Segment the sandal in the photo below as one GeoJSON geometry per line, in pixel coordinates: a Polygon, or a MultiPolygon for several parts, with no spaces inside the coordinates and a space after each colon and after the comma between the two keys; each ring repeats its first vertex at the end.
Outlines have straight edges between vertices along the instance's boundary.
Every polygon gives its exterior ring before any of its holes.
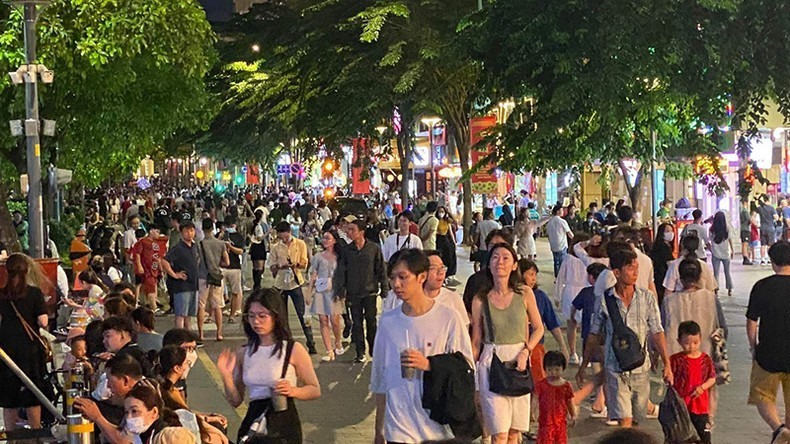
{"type": "Polygon", "coordinates": [[[335,354],[332,352],[330,352],[321,358],[321,361],[326,362],[330,362],[335,360],[335,354]]]}

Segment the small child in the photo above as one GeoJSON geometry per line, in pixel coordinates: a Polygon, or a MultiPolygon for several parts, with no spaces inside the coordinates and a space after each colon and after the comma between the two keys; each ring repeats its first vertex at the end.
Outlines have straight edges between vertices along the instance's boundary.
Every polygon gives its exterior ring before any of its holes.
{"type": "Polygon", "coordinates": [[[64,356],[64,361],[62,367],[63,370],[70,371],[78,365],[82,365],[84,373],[88,374],[92,373],[92,368],[87,355],[87,342],[83,329],[72,329],[74,335],[70,330],[69,334],[70,338],[67,339],[67,344],[71,349],[69,353],[64,356]]]}
{"type": "MultiPolygon", "coordinates": [[[[582,316],[582,325],[581,332],[583,344],[582,351],[586,346],[586,342],[589,334],[592,315],[594,311],[595,300],[594,287],[595,283],[599,276],[606,268],[605,264],[594,262],[586,267],[588,281],[590,286],[583,288],[578,294],[573,301],[569,321],[569,328],[576,328],[576,312],[581,310],[582,316]]],[[[607,417],[603,387],[600,387],[594,403],[591,407],[591,417],[598,418],[603,418],[607,417]]],[[[593,364],[593,371],[597,372],[601,371],[600,364],[602,360],[600,356],[595,356],[590,359],[593,364]]]]}
{"type": "Polygon", "coordinates": [[[538,397],[539,411],[537,442],[541,444],[567,444],[567,429],[569,417],[571,426],[575,425],[578,411],[577,407],[586,396],[590,394],[595,384],[591,382],[587,383],[583,388],[575,392],[569,382],[562,377],[563,373],[567,366],[567,361],[562,353],[555,351],[548,351],[544,357],[543,364],[547,377],[535,383],[533,394],[538,397]]]}
{"type": "Polygon", "coordinates": [[[670,362],[674,378],[673,387],[684,400],[688,408],[691,420],[701,439],[701,443],[710,444],[711,436],[709,426],[709,390],[716,384],[716,376],[715,367],[709,355],[700,351],[701,331],[699,324],[693,321],[683,321],[678,328],[678,341],[684,351],[671,355],[670,362]]]}

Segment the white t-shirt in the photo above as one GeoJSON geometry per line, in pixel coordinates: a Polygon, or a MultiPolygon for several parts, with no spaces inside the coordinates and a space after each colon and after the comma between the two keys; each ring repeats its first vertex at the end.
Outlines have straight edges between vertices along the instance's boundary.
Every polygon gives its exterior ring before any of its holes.
{"type": "Polygon", "coordinates": [[[654,282],[654,270],[651,258],[640,251],[636,249],[638,264],[639,264],[637,281],[636,286],[639,288],[650,289],[650,284],[654,282]]]}
{"type": "Polygon", "coordinates": [[[479,222],[478,221],[477,230],[479,234],[479,245],[478,245],[481,250],[487,250],[488,248],[485,242],[488,234],[492,231],[496,229],[501,229],[501,225],[497,221],[489,219],[486,219],[479,222]]]}
{"type": "Polygon", "coordinates": [[[449,426],[440,424],[430,419],[428,413],[422,406],[423,383],[421,371],[417,371],[417,377],[410,380],[401,377],[400,352],[407,348],[407,333],[409,347],[417,349],[428,357],[441,354],[462,352],[472,367],[472,355],[471,342],[466,328],[453,309],[436,302],[433,307],[426,313],[418,317],[407,317],[400,308],[383,313],[380,319],[373,352],[374,359],[372,368],[370,389],[373,393],[386,395],[386,403],[384,425],[384,437],[386,441],[408,443],[448,439],[454,437],[449,426]]]}
{"type": "Polygon", "coordinates": [[[396,233],[389,236],[385,241],[382,247],[382,252],[384,260],[387,262],[394,253],[402,249],[416,248],[422,250],[424,245],[419,237],[413,234],[409,234],[405,236],[398,233],[396,233]]]}
{"type": "Polygon", "coordinates": [[[571,231],[567,222],[562,218],[558,216],[553,216],[546,225],[546,228],[549,240],[550,247],[552,252],[560,252],[568,247],[568,240],[567,233],[571,231]]]}
{"type": "MultiPolygon", "coordinates": [[[[668,270],[664,280],[663,285],[667,291],[680,292],[683,290],[683,286],[680,280],[679,271],[679,264],[686,258],[682,257],[668,262],[668,270]]],[[[711,269],[705,261],[701,259],[699,259],[702,271],[700,278],[700,286],[704,289],[715,291],[718,287],[711,269]]]]}
{"type": "Polygon", "coordinates": [[[132,248],[137,241],[135,234],[135,229],[130,228],[124,232],[123,243],[123,248],[127,250],[132,248]]]}
{"type": "Polygon", "coordinates": [[[107,273],[113,283],[118,283],[122,281],[123,277],[123,276],[121,272],[118,268],[114,267],[110,267],[107,271],[107,273]]]}
{"type": "MultiPolygon", "coordinates": [[[[458,313],[463,323],[468,327],[471,323],[462,298],[458,293],[445,287],[441,287],[439,295],[434,299],[439,303],[451,308],[458,313]]],[[[392,290],[390,290],[382,303],[382,312],[386,312],[396,308],[400,308],[403,303],[395,294],[392,290]]]]}

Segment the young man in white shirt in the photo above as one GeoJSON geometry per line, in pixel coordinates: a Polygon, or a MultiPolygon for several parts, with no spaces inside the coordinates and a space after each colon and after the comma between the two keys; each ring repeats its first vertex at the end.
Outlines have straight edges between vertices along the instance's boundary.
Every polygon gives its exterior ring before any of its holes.
{"type": "Polygon", "coordinates": [[[387,238],[382,247],[382,253],[385,261],[388,261],[396,251],[410,248],[423,249],[423,244],[421,239],[417,236],[409,233],[411,221],[408,212],[402,212],[397,218],[397,223],[398,231],[387,238]]]}
{"type": "Polygon", "coordinates": [[[384,313],[381,317],[374,347],[374,357],[371,378],[371,390],[376,396],[375,444],[389,442],[413,443],[453,438],[448,425],[442,425],[430,419],[427,411],[422,408],[423,372],[431,370],[429,356],[458,352],[463,353],[471,367],[472,359],[471,342],[466,328],[455,311],[429,297],[423,287],[429,273],[430,261],[423,251],[412,249],[398,251],[389,261],[388,268],[391,286],[396,295],[403,303],[401,307],[384,313]]]}
{"type": "Polygon", "coordinates": [[[573,238],[573,234],[566,220],[559,216],[563,209],[558,205],[553,208],[551,219],[547,222],[546,227],[550,246],[553,256],[554,274],[555,278],[558,276],[559,270],[568,248],[568,239],[573,238]]]}

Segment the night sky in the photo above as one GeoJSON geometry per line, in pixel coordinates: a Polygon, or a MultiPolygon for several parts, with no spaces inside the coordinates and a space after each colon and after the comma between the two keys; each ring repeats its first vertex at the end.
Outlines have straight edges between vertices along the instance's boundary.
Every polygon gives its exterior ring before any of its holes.
{"type": "Polygon", "coordinates": [[[207,18],[210,22],[226,21],[230,19],[234,11],[234,7],[233,0],[199,0],[206,12],[207,18]]]}

